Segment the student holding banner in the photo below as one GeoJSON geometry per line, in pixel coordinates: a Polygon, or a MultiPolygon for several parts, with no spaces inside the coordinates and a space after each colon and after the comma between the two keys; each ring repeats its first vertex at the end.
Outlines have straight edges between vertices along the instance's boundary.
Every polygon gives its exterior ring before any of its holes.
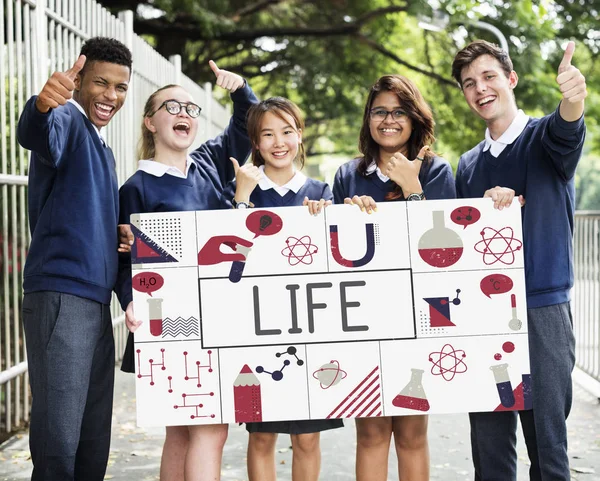
{"type": "MultiPolygon", "coordinates": [[[[510,206],[516,193],[523,205],[525,196],[528,202],[522,211],[527,302],[528,332],[533,400],[533,410],[518,412],[531,464],[529,475],[531,480],[570,480],[566,422],[572,403],[572,372],[575,360],[575,343],[570,305],[570,290],[573,285],[573,216],[575,209],[575,173],[582,152],[585,135],[584,100],[587,95],[585,77],[571,62],[575,47],[573,42],[569,43],[559,66],[556,79],[562,98],[556,110],[543,118],[531,118],[517,108],[514,91],[519,81],[508,53],[493,44],[481,40],[472,43],[456,54],[452,67],[452,74],[459,84],[469,108],[486,123],[485,140],[461,156],[457,171],[456,185],[459,197],[490,197],[498,209],[510,206]]],[[[470,413],[471,435],[475,481],[515,481],[517,474],[516,431],[517,425],[517,411],[470,413]]]]}
{"type": "MultiPolygon", "coordinates": [[[[355,204],[368,213],[375,211],[377,202],[392,201],[416,201],[428,199],[451,199],[456,197],[452,170],[447,161],[435,155],[429,147],[434,141],[434,122],[431,110],[412,81],[400,75],[388,75],[382,77],[371,87],[364,110],[363,123],[360,133],[359,148],[362,155],[341,166],[335,176],[333,191],[335,203],[355,204]]],[[[357,481],[387,481],[389,444],[393,433],[398,460],[399,478],[414,481],[429,480],[429,457],[427,435],[427,416],[411,415],[387,417],[356,419],[357,438],[356,471],[357,481]]]]}
{"type": "MultiPolygon", "coordinates": [[[[233,115],[227,128],[217,137],[203,144],[189,155],[188,150],[196,136],[200,108],[185,89],[176,85],[165,86],[152,94],[145,104],[139,155],[140,159],[138,170],[120,189],[120,224],[129,224],[131,213],[189,211],[224,208],[227,204],[222,195],[224,185],[234,177],[234,169],[228,157],[233,156],[245,160],[251,150],[246,128],[246,115],[250,106],[258,101],[254,94],[243,78],[236,74],[220,69],[211,60],[210,64],[218,85],[230,91],[234,106],[233,115]]],[[[160,481],[199,481],[220,479],[222,451],[228,432],[228,425],[167,426],[160,473],[160,481]]],[[[126,326],[132,333],[141,325],[134,315],[132,298],[131,266],[129,260],[121,265],[117,287],[121,304],[126,313],[126,326]]],[[[133,337],[130,333],[121,370],[135,372],[133,337]]],[[[128,251],[130,246],[121,244],[121,251],[128,251]]]]}
{"type": "MultiPolygon", "coordinates": [[[[250,109],[247,126],[252,146],[252,163],[239,167],[235,158],[231,159],[236,171],[236,189],[232,204],[237,208],[262,207],[307,206],[311,215],[316,215],[326,206],[331,204],[333,196],[327,184],[307,177],[295,169],[294,162],[302,169],[305,157],[302,135],[304,123],[300,110],[293,102],[281,97],[274,97],[261,102],[250,109]]],[[[248,469],[249,481],[276,481],[275,460],[275,446],[278,433],[290,433],[293,451],[292,481],[318,481],[320,467],[320,431],[343,427],[343,421],[338,419],[314,420],[246,423],[246,427],[249,432],[248,459],[248,469]]]]}

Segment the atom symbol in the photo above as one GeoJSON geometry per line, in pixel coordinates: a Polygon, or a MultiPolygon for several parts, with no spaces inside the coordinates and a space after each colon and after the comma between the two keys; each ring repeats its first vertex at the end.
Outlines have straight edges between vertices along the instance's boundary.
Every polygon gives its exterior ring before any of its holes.
{"type": "Polygon", "coordinates": [[[478,242],[474,247],[477,253],[483,254],[483,264],[490,265],[494,264],[498,261],[506,265],[510,265],[514,263],[515,259],[515,252],[519,251],[522,246],[522,242],[514,237],[514,230],[510,227],[505,227],[499,230],[489,227],[485,227],[480,233],[482,240],[478,242]],[[486,228],[494,233],[490,236],[486,237],[486,228]]]}
{"type": "Polygon", "coordinates": [[[312,264],[313,260],[313,255],[318,252],[318,247],[312,243],[310,236],[306,235],[298,239],[298,238],[291,236],[286,240],[286,247],[281,252],[282,255],[288,259],[288,262],[292,267],[301,263],[308,265],[312,264]]]}
{"type": "Polygon", "coordinates": [[[433,352],[429,354],[429,360],[433,365],[431,369],[431,374],[436,375],[440,375],[447,381],[451,381],[456,375],[467,371],[467,367],[463,360],[466,356],[464,350],[456,350],[449,344],[445,344],[440,352],[433,352]],[[435,356],[437,359],[433,360],[435,356]]]}
{"type": "Polygon", "coordinates": [[[343,379],[347,377],[346,371],[342,370],[338,361],[336,360],[331,360],[330,363],[322,365],[321,367],[312,374],[313,378],[319,380],[321,389],[327,389],[339,383],[343,379]]]}

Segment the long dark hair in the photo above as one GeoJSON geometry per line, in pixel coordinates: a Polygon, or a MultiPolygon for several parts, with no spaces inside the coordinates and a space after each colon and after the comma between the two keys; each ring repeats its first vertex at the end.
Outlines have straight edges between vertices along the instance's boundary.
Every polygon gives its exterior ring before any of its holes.
{"type": "MultiPolygon", "coordinates": [[[[365,105],[359,140],[359,150],[362,155],[357,168],[359,174],[366,175],[367,169],[373,162],[378,163],[380,147],[371,136],[370,125],[370,113],[375,97],[381,92],[392,92],[397,95],[402,109],[406,111],[411,120],[413,129],[408,142],[407,157],[412,160],[416,158],[421,148],[427,145],[431,146],[435,140],[434,133],[435,124],[431,109],[414,83],[406,77],[399,75],[386,75],[379,78],[375,84],[371,87],[365,105]]],[[[394,200],[403,197],[401,187],[397,186],[394,191],[386,196],[386,200],[394,200]]],[[[435,155],[431,149],[425,155],[425,162],[430,161],[435,155]]]]}

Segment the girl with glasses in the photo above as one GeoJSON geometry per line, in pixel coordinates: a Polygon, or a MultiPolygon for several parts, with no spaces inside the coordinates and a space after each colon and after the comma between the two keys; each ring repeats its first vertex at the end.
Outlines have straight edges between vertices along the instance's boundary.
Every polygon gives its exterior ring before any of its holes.
{"type": "MultiPolygon", "coordinates": [[[[308,206],[309,213],[316,215],[327,205],[331,204],[333,196],[327,184],[307,177],[298,170],[304,166],[305,154],[302,138],[304,123],[300,109],[290,100],[280,97],[274,97],[252,106],[249,112],[247,128],[252,146],[252,163],[238,169],[236,160],[232,159],[236,169],[236,189],[233,203],[238,208],[259,207],[308,206]]],[[[246,423],[246,428],[250,434],[247,459],[249,481],[276,481],[275,448],[278,433],[290,434],[293,454],[292,481],[318,481],[320,467],[320,432],[344,426],[341,419],[309,420],[246,423]]]]}
{"type": "MultiPolygon", "coordinates": [[[[188,211],[223,208],[227,206],[222,194],[223,188],[235,175],[230,156],[245,160],[251,150],[246,128],[246,117],[249,107],[259,101],[243,78],[236,74],[220,69],[211,60],[210,65],[217,78],[216,83],[230,91],[234,105],[232,118],[224,131],[214,139],[208,141],[192,152],[187,153],[196,136],[200,108],[185,89],[176,85],[168,85],[154,92],[146,102],[142,124],[138,169],[120,189],[120,224],[129,224],[131,214],[157,212],[188,211]]],[[[228,432],[228,425],[167,426],[160,471],[160,481],[199,481],[220,479],[222,451],[228,432]]],[[[130,259],[122,263],[116,288],[122,307],[126,312],[126,323],[130,333],[123,360],[122,371],[135,373],[133,333],[141,323],[136,320],[133,309],[130,259]]],[[[119,251],[129,251],[129,246],[122,244],[119,251]]]]}
{"type": "MultiPolygon", "coordinates": [[[[451,168],[447,161],[437,156],[429,147],[434,141],[434,122],[432,112],[414,83],[401,75],[388,75],[380,78],[370,89],[365,106],[359,141],[360,156],[342,165],[335,175],[333,190],[335,203],[345,203],[357,205],[369,214],[375,210],[377,202],[392,201],[414,201],[428,199],[450,199],[456,197],[454,181],[451,168]]],[[[411,415],[356,419],[357,438],[356,471],[356,481],[387,481],[388,456],[391,439],[393,434],[398,461],[399,478],[403,480],[420,481],[429,480],[429,457],[427,435],[428,416],[411,415]]]]}

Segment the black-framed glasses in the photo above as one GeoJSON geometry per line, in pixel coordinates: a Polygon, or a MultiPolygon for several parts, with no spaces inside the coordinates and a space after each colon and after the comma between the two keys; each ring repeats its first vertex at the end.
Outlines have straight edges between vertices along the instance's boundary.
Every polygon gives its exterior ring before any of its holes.
{"type": "Polygon", "coordinates": [[[191,102],[185,103],[180,102],[174,99],[168,99],[163,102],[150,116],[151,117],[163,107],[172,115],[176,115],[180,113],[182,108],[185,107],[186,112],[191,118],[195,118],[199,117],[201,111],[201,107],[191,102]]]}
{"type": "Polygon", "coordinates": [[[389,114],[391,114],[393,120],[399,122],[404,122],[410,117],[404,110],[400,109],[396,109],[389,111],[385,109],[381,108],[374,108],[369,111],[370,117],[373,120],[382,122],[386,120],[389,114]]]}

